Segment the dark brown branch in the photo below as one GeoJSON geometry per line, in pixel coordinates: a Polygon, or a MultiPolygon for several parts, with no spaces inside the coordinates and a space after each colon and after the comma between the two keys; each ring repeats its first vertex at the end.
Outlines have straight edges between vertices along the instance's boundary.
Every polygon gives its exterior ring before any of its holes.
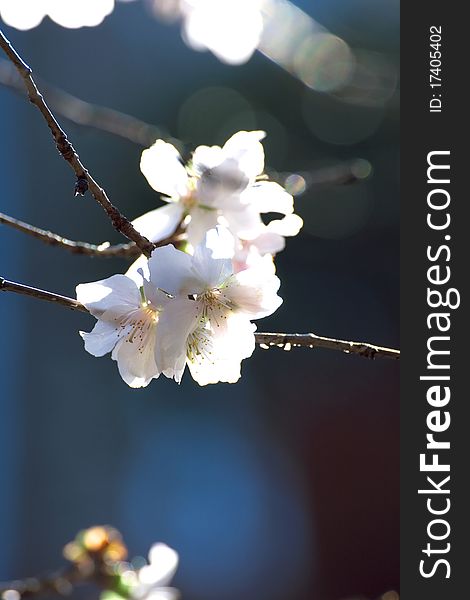
{"type": "Polygon", "coordinates": [[[11,292],[32,297],[54,303],[75,310],[84,312],[88,312],[84,305],[77,301],[71,298],[43,290],[4,279],[0,277],[0,291],[7,292],[11,292]]]}
{"type": "MultiPolygon", "coordinates": [[[[63,248],[73,253],[78,254],[95,257],[122,257],[131,258],[141,255],[140,249],[133,243],[111,245],[108,241],[97,245],[85,242],[69,240],[58,234],[31,225],[0,212],[0,224],[4,224],[33,237],[39,239],[46,244],[63,248]]],[[[157,243],[153,246],[158,247],[168,244],[178,242],[183,239],[183,231],[180,224],[173,234],[157,243]]]]}
{"type": "Polygon", "coordinates": [[[43,97],[39,91],[31,75],[32,72],[30,68],[17,53],[0,29],[0,45],[23,79],[31,102],[36,106],[43,116],[52,134],[59,152],[70,165],[76,176],[75,194],[82,195],[89,189],[95,199],[105,211],[116,229],[131,241],[135,242],[143,254],[149,257],[155,245],[137,232],[129,220],[121,214],[119,210],[111,203],[105,191],[101,188],[81,162],[77,153],[48,107],[43,97]]]}
{"type": "MultiPolygon", "coordinates": [[[[159,138],[168,137],[166,133],[156,126],[114,109],[94,104],[83,100],[46,82],[41,78],[35,77],[38,85],[48,99],[48,103],[55,112],[75,124],[96,129],[122,138],[145,147],[152,145],[159,138]]],[[[24,85],[16,70],[9,61],[1,59],[0,64],[0,84],[5,86],[17,92],[24,93],[24,85]]]]}
{"type": "Polygon", "coordinates": [[[62,247],[73,253],[90,256],[111,257],[134,257],[140,254],[139,248],[132,242],[125,244],[110,245],[109,241],[97,245],[84,242],[70,240],[62,236],[34,226],[0,213],[0,223],[7,225],[17,230],[36,238],[49,245],[62,247]]]}
{"type": "Polygon", "coordinates": [[[319,336],[312,333],[300,334],[278,333],[255,333],[257,343],[262,347],[266,349],[273,347],[279,347],[285,350],[289,350],[296,347],[323,348],[323,349],[338,350],[350,354],[355,354],[372,359],[376,357],[396,359],[400,359],[400,351],[395,349],[373,345],[369,343],[361,342],[354,342],[319,336]]]}
{"type": "MultiPolygon", "coordinates": [[[[387,358],[400,359],[400,350],[376,346],[368,343],[347,341],[318,336],[312,333],[302,334],[270,333],[255,333],[256,341],[262,348],[279,347],[289,351],[292,347],[320,348],[340,351],[369,358],[387,358]]],[[[0,291],[12,292],[37,298],[55,303],[65,307],[83,312],[89,312],[84,305],[73,299],[0,278],[0,291]]]]}

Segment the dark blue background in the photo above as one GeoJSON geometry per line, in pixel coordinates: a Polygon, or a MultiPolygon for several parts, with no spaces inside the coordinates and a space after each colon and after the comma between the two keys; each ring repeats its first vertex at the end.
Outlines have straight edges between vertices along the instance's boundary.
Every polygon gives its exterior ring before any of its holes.
{"type": "MultiPolygon", "coordinates": [[[[398,364],[386,361],[371,361],[327,351],[260,349],[243,366],[243,378],[238,384],[198,388],[187,375],[180,387],[162,378],[140,392],[127,389],[110,358],[95,359],[84,352],[78,330],[92,328],[91,317],[6,293],[0,297],[2,400],[0,404],[0,575],[4,579],[36,574],[60,564],[60,548],[82,527],[107,522],[121,529],[133,554],[145,554],[153,541],[164,541],[179,551],[181,562],[175,581],[186,599],[333,600],[362,594],[371,598],[398,586],[398,364]]],[[[398,347],[398,95],[379,108],[350,105],[311,91],[258,53],[244,66],[228,68],[208,53],[198,54],[185,47],[176,25],[166,26],[151,18],[140,3],[122,5],[97,29],[65,30],[47,20],[34,30],[24,33],[5,26],[5,32],[39,75],[83,99],[113,107],[160,125],[189,144],[220,143],[234,130],[255,126],[267,129],[267,164],[278,171],[309,170],[329,160],[364,158],[372,164],[372,176],[361,183],[312,187],[297,199],[297,212],[306,220],[304,230],[277,259],[283,305],[276,315],[257,324],[260,331],[306,331],[398,347]],[[345,138],[357,139],[357,123],[375,120],[372,129],[352,143],[335,144],[315,137],[306,114],[340,124],[345,138]],[[219,88],[201,96],[193,95],[209,87],[219,88]]],[[[0,141],[1,211],[75,239],[121,241],[91,197],[73,199],[73,174],[57,153],[43,119],[26,100],[0,88],[0,141]]],[[[77,283],[99,279],[126,268],[125,261],[92,259],[68,254],[2,227],[0,231],[1,276],[72,296],[77,283]]],[[[108,135],[74,126],[61,119],[83,160],[117,205],[131,218],[157,205],[157,197],[139,172],[140,147],[108,135]]],[[[398,2],[357,0],[301,4],[316,19],[356,47],[379,52],[396,64],[398,43],[398,2]]]]}

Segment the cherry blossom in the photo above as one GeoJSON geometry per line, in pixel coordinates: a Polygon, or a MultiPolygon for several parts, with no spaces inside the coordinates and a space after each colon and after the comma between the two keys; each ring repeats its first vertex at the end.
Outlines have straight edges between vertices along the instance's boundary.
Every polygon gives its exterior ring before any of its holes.
{"type": "Polygon", "coordinates": [[[121,377],[130,387],[144,387],[161,373],[180,382],[187,364],[193,378],[201,385],[220,382],[234,383],[239,379],[242,360],[251,356],[255,347],[255,326],[252,321],[272,314],[283,301],[277,294],[280,283],[275,275],[274,264],[269,257],[239,272],[235,272],[231,257],[233,237],[228,230],[220,226],[207,232],[203,243],[194,248],[194,255],[188,254],[170,245],[155,249],[148,260],[141,256],[142,268],[131,268],[126,275],[114,275],[107,279],[77,286],[77,298],[98,320],[91,333],[81,332],[88,353],[99,357],[111,352],[112,359],[117,361],[121,377]]]}
{"type": "Polygon", "coordinates": [[[157,378],[161,371],[155,361],[155,341],[160,312],[169,299],[165,294],[153,287],[143,279],[140,286],[132,279],[124,275],[114,275],[110,278],[90,283],[78,285],[76,289],[77,298],[98,320],[91,333],[80,332],[85,344],[85,349],[94,356],[100,357],[110,352],[113,360],[117,361],[119,372],[123,380],[131,387],[146,387],[153,378],[157,378]]]}
{"type": "Polygon", "coordinates": [[[280,283],[274,272],[274,266],[268,270],[265,265],[249,268],[234,274],[231,258],[215,258],[226,255],[231,236],[221,228],[208,232],[204,243],[197,246],[193,256],[176,249],[171,245],[156,249],[148,262],[151,283],[173,297],[166,305],[161,315],[155,350],[156,361],[163,373],[179,382],[187,364],[193,378],[201,385],[220,382],[235,383],[240,377],[241,361],[253,353],[255,346],[254,332],[256,328],[252,321],[272,314],[283,301],[277,294],[280,283]]]}
{"type": "Polygon", "coordinates": [[[246,251],[252,247],[251,256],[269,254],[273,255],[284,248],[284,237],[297,235],[302,225],[302,219],[294,214],[293,197],[277,183],[259,179],[264,169],[264,151],[261,141],[265,135],[262,131],[240,131],[232,136],[223,146],[199,146],[193,153],[191,162],[185,167],[177,150],[170,144],[158,139],[150,148],[143,151],[140,164],[142,172],[153,189],[165,195],[168,205],[153,210],[135,219],[132,223],[140,233],[155,242],[161,241],[173,233],[179,224],[185,224],[188,241],[193,247],[202,242],[207,231],[219,224],[227,227],[234,237],[231,256],[243,264],[246,251]],[[283,216],[266,225],[260,215],[270,213],[283,216]]]}

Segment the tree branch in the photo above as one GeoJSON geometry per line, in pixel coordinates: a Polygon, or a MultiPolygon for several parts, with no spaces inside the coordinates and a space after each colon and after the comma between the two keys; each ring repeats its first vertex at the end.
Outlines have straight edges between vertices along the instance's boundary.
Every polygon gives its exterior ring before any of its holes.
{"type": "Polygon", "coordinates": [[[55,303],[68,308],[84,312],[88,312],[84,305],[77,301],[71,298],[43,290],[4,279],[5,278],[0,277],[0,291],[7,292],[11,292],[36,298],[42,300],[55,303]]]}
{"type": "Polygon", "coordinates": [[[121,214],[119,210],[111,203],[105,191],[101,188],[81,162],[77,153],[48,107],[37,87],[31,75],[32,71],[19,55],[0,29],[0,45],[23,79],[31,102],[39,109],[52,133],[58,149],[63,158],[69,163],[76,176],[75,195],[82,195],[89,189],[95,199],[105,211],[116,229],[131,241],[135,242],[143,254],[149,257],[155,245],[137,232],[129,220],[121,214]]]}
{"type": "MultiPolygon", "coordinates": [[[[40,240],[49,245],[61,247],[75,254],[79,254],[94,257],[121,257],[132,258],[140,255],[141,252],[134,242],[112,245],[108,241],[97,245],[85,242],[69,240],[58,234],[34,226],[9,216],[0,212],[0,224],[7,225],[15,229],[40,240]]],[[[153,245],[157,247],[183,240],[183,234],[180,225],[172,235],[153,245]]]]}
{"type": "Polygon", "coordinates": [[[70,240],[62,236],[40,228],[31,225],[4,214],[0,212],[0,223],[7,225],[17,230],[36,238],[49,245],[62,247],[73,253],[91,256],[112,257],[120,256],[129,257],[139,256],[140,251],[134,242],[123,244],[112,245],[108,242],[104,242],[98,245],[91,244],[86,242],[76,241],[70,240]]]}
{"type": "Polygon", "coordinates": [[[292,333],[255,333],[256,341],[262,348],[267,349],[271,347],[279,347],[285,350],[289,350],[296,347],[320,348],[334,350],[338,350],[350,354],[355,354],[372,359],[376,357],[393,359],[398,360],[400,357],[400,351],[395,349],[373,345],[369,343],[348,341],[324,337],[311,333],[302,334],[292,333]]]}
{"type": "MultiPolygon", "coordinates": [[[[385,358],[400,359],[400,350],[377,346],[369,343],[348,341],[318,336],[312,333],[302,334],[272,333],[255,333],[256,342],[263,348],[278,347],[288,350],[294,347],[321,348],[340,351],[350,354],[354,354],[368,358],[385,358]]],[[[67,308],[84,312],[89,312],[84,305],[71,298],[10,281],[0,277],[0,291],[16,293],[55,303],[67,308]]]]}

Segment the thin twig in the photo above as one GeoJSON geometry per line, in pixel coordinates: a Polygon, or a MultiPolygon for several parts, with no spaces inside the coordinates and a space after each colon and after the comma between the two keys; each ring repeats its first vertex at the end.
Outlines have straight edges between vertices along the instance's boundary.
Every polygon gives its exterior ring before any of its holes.
{"type": "MultiPolygon", "coordinates": [[[[134,242],[112,245],[108,241],[97,245],[86,242],[70,240],[58,234],[42,229],[19,220],[0,212],[0,224],[4,224],[33,237],[39,239],[43,242],[49,245],[61,247],[73,253],[94,257],[121,257],[132,258],[141,254],[141,252],[134,242]]],[[[183,235],[180,225],[172,235],[154,245],[157,247],[181,241],[183,235]]]]}
{"type": "Polygon", "coordinates": [[[51,302],[58,304],[67,308],[84,312],[88,312],[84,305],[77,301],[71,298],[43,290],[29,286],[4,279],[0,277],[0,291],[18,293],[16,294],[24,295],[51,302]]]}
{"type": "Polygon", "coordinates": [[[369,343],[348,341],[324,337],[311,333],[302,334],[278,333],[255,333],[257,343],[266,349],[273,347],[279,347],[285,350],[289,350],[296,347],[320,348],[334,350],[339,350],[346,353],[355,354],[372,359],[376,357],[396,359],[400,359],[400,350],[377,346],[369,343]]]}
{"type": "Polygon", "coordinates": [[[17,230],[36,238],[49,245],[62,247],[73,253],[91,256],[112,257],[120,256],[131,257],[139,255],[140,251],[134,242],[123,244],[112,245],[108,242],[104,242],[98,245],[91,244],[86,242],[76,241],[70,240],[60,235],[47,231],[11,217],[0,212],[0,223],[7,225],[17,230]]]}
{"type": "Polygon", "coordinates": [[[110,201],[105,191],[101,188],[81,162],[77,153],[48,107],[37,87],[31,75],[32,71],[19,55],[0,29],[0,45],[23,79],[31,102],[39,109],[51,131],[59,151],[62,156],[70,165],[76,176],[75,195],[82,195],[89,189],[95,199],[105,211],[111,220],[114,227],[127,238],[135,243],[146,256],[150,256],[154,246],[150,241],[136,231],[131,222],[125,217],[120,212],[110,201]]]}
{"type": "MultiPolygon", "coordinates": [[[[376,346],[368,343],[347,341],[319,336],[312,333],[302,334],[270,333],[255,333],[256,341],[263,348],[278,347],[288,350],[292,347],[320,348],[340,351],[369,358],[387,358],[400,359],[400,350],[376,346]]],[[[11,292],[28,296],[58,304],[67,308],[84,312],[88,312],[85,306],[74,299],[7,280],[0,277],[0,291],[11,292]]]]}
{"type": "MultiPolygon", "coordinates": [[[[38,85],[48,99],[48,103],[55,112],[75,124],[103,131],[145,147],[152,145],[157,138],[169,137],[163,130],[156,126],[145,122],[137,118],[114,109],[94,104],[83,100],[55,86],[36,76],[35,79],[38,85]]],[[[24,85],[17,71],[9,61],[0,59],[0,84],[5,86],[17,92],[24,93],[24,85]]]]}

